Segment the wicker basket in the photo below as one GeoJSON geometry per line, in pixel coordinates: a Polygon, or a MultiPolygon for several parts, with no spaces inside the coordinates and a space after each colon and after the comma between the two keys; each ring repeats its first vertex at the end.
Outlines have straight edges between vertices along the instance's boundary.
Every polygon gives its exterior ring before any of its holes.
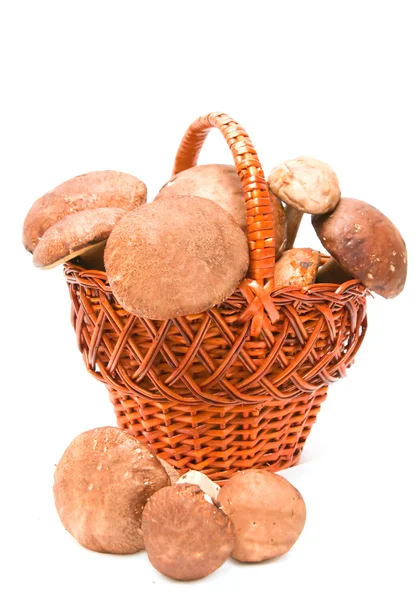
{"type": "Polygon", "coordinates": [[[85,270],[69,262],[64,267],[72,301],[72,319],[79,347],[89,372],[108,387],[120,427],[126,428],[151,445],[158,455],[183,472],[189,469],[201,470],[220,484],[239,470],[251,468],[283,469],[297,462],[330,384],[345,375],[365,335],[367,290],[357,279],[341,284],[315,284],[302,289],[292,286],[274,291],[274,237],[271,208],[265,178],[256,153],[247,134],[233,119],[222,113],[212,113],[193,122],[183,138],[175,161],[174,174],[195,165],[202,145],[211,127],[219,128],[232,151],[237,171],[241,178],[246,200],[251,274],[225,302],[203,313],[165,321],[142,320],[125,311],[113,296],[104,272],[85,270]]]}

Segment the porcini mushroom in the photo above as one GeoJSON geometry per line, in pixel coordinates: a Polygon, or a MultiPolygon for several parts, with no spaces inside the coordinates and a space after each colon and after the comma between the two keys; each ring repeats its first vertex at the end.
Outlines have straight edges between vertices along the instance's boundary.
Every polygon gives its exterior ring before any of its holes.
{"type": "Polygon", "coordinates": [[[302,287],[314,283],[316,276],[320,260],[320,253],[309,248],[294,248],[285,251],[275,265],[274,275],[275,289],[285,286],[298,286],[302,287]]]}
{"type": "Polygon", "coordinates": [[[143,512],[142,525],[146,550],[150,561],[157,570],[168,577],[180,580],[193,580],[202,578],[212,573],[220,567],[230,555],[234,544],[234,529],[230,519],[215,505],[207,500],[201,489],[195,485],[185,484],[177,485],[161,489],[154,493],[147,503],[143,512]]]}
{"type": "Polygon", "coordinates": [[[115,225],[126,211],[112,207],[86,210],[68,215],[50,227],[44,234],[34,250],[33,261],[36,266],[42,269],[49,269],[78,257],[84,268],[104,270],[103,258],[105,243],[115,225]]]}
{"type": "Polygon", "coordinates": [[[342,198],[332,213],[325,215],[316,215],[312,217],[312,223],[321,242],[334,259],[348,272],[360,280],[371,290],[386,298],[393,298],[401,292],[405,283],[407,272],[407,252],[405,243],[397,229],[389,219],[376,208],[362,201],[349,198],[342,198]]]}
{"type": "Polygon", "coordinates": [[[195,470],[190,470],[184,474],[177,480],[176,484],[189,484],[196,485],[211,499],[216,501],[220,488],[220,486],[214,482],[207,476],[203,473],[195,470]]]}
{"type": "Polygon", "coordinates": [[[113,229],[105,248],[105,266],[113,293],[123,307],[130,312],[140,317],[161,320],[202,312],[226,299],[236,288],[246,274],[250,262],[246,236],[231,215],[211,200],[192,196],[179,196],[150,203],[125,215],[113,229]]]}
{"type": "Polygon", "coordinates": [[[105,553],[124,554],[134,553],[144,548],[144,540],[141,525],[142,512],[146,502],[151,495],[162,487],[170,484],[168,476],[163,467],[150,449],[136,438],[115,427],[102,427],[85,432],[75,438],[65,451],[56,468],[53,488],[56,507],[63,526],[80,544],[92,550],[105,553]]]}
{"type": "MultiPolygon", "coordinates": [[[[247,213],[242,182],[233,165],[219,164],[209,164],[196,166],[180,172],[173,177],[160,191],[154,202],[175,195],[192,195],[206,198],[215,202],[233,216],[243,231],[247,234],[247,213]]],[[[278,258],[284,249],[286,232],[285,227],[285,216],[283,208],[279,200],[274,194],[270,192],[270,198],[273,214],[273,219],[275,235],[275,244],[276,258],[278,258]]]]}
{"type": "Polygon", "coordinates": [[[105,171],[96,171],[77,176],[61,184],[41,197],[33,204],[26,217],[23,230],[23,241],[25,248],[32,253],[39,241],[47,229],[66,216],[87,209],[110,207],[121,208],[128,211],[140,206],[146,202],[146,187],[144,183],[134,176],[116,171],[109,170],[105,171]]]}
{"type": "Polygon", "coordinates": [[[304,501],[299,491],[283,477],[267,471],[252,469],[235,474],[220,490],[217,501],[223,510],[232,520],[235,530],[235,541],[232,557],[242,562],[258,562],[283,555],[293,546],[299,537],[304,527],[306,516],[306,510],[304,501]]]}
{"type": "Polygon", "coordinates": [[[303,214],[303,213],[318,214],[328,213],[334,209],[340,198],[340,190],[337,176],[330,166],[325,163],[311,157],[302,156],[292,160],[285,161],[274,168],[267,179],[270,188],[276,196],[286,204],[287,239],[285,249],[292,249],[303,214]]]}

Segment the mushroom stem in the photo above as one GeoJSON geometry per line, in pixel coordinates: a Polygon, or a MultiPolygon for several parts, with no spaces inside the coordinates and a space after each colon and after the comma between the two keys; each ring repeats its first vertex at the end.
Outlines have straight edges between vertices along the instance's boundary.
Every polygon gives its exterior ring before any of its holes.
{"type": "Polygon", "coordinates": [[[194,470],[190,470],[183,475],[177,480],[176,485],[181,484],[188,484],[197,485],[201,489],[204,494],[208,496],[212,499],[216,501],[220,488],[220,486],[215,483],[208,477],[204,473],[194,470]]]}
{"type": "Polygon", "coordinates": [[[292,249],[298,232],[301,221],[304,213],[293,207],[289,205],[285,206],[286,224],[286,241],[285,250],[292,249]]]}

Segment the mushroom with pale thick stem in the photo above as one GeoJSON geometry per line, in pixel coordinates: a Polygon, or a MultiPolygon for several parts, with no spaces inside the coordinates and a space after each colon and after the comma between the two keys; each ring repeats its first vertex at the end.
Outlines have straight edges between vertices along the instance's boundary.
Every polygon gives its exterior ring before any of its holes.
{"type": "MultiPolygon", "coordinates": [[[[231,214],[245,233],[247,234],[247,213],[242,182],[233,165],[219,164],[207,164],[193,167],[180,172],[164,185],[154,200],[155,201],[163,200],[166,196],[171,197],[175,194],[182,195],[192,195],[206,198],[215,202],[231,214]]],[[[270,191],[270,196],[275,236],[275,248],[276,258],[280,257],[285,245],[286,227],[284,210],[278,198],[270,191]]]]}
{"type": "Polygon", "coordinates": [[[153,202],[128,213],[118,222],[109,237],[105,250],[105,265],[111,288],[119,303],[128,311],[140,317],[161,320],[202,312],[223,301],[233,293],[247,273],[249,262],[249,254],[247,238],[232,216],[213,201],[193,196],[178,196],[158,202],[153,202]]]}
{"type": "Polygon", "coordinates": [[[151,496],[144,509],[142,517],[142,527],[144,534],[145,547],[151,564],[160,572],[169,577],[180,580],[192,580],[199,579],[211,574],[223,564],[231,554],[234,543],[234,528],[230,518],[211,501],[206,498],[204,493],[198,486],[189,484],[177,484],[159,490],[151,496]]]}
{"type": "Polygon", "coordinates": [[[386,298],[393,298],[401,292],[405,284],[407,272],[407,252],[405,243],[398,230],[390,220],[376,208],[363,201],[350,198],[342,198],[332,213],[325,215],[316,215],[312,216],[312,222],[319,239],[327,250],[341,267],[358,279],[371,290],[386,298]]]}
{"type": "Polygon", "coordinates": [[[87,269],[104,270],[104,250],[106,242],[113,228],[126,211],[122,209],[108,207],[86,210],[68,215],[50,227],[44,234],[34,250],[33,261],[36,266],[42,269],[50,269],[68,261],[77,259],[77,262],[87,269]]]}
{"type": "Polygon", "coordinates": [[[285,286],[298,286],[303,287],[314,283],[320,261],[320,253],[309,248],[294,248],[285,251],[275,265],[274,275],[275,289],[285,286]]]}
{"type": "Polygon", "coordinates": [[[181,476],[176,482],[176,484],[189,484],[196,485],[208,496],[214,501],[216,501],[220,488],[220,486],[214,482],[207,476],[203,473],[195,470],[190,470],[181,476]]]}
{"type": "Polygon", "coordinates": [[[268,178],[269,187],[276,196],[286,204],[287,239],[285,249],[292,249],[303,214],[303,213],[322,214],[333,210],[339,201],[341,195],[337,176],[331,167],[325,163],[311,157],[302,156],[295,159],[286,161],[273,168],[268,178]]]}
{"type": "Polygon", "coordinates": [[[283,477],[267,471],[253,469],[236,473],[221,489],[217,499],[220,506],[233,522],[235,530],[235,541],[232,557],[242,562],[258,562],[280,556],[288,552],[298,539],[304,527],[306,516],[306,510],[304,501],[298,490],[283,477]]]}
{"type": "Polygon", "coordinates": [[[144,548],[144,539],[141,524],[143,509],[149,497],[160,488],[170,485],[168,475],[150,448],[132,435],[114,427],[102,427],[85,432],[76,437],[66,449],[55,470],[53,491],[57,511],[64,527],[78,542],[89,549],[100,552],[119,554],[128,554],[137,552],[144,548]]]}
{"type": "Polygon", "coordinates": [[[117,171],[108,170],[104,171],[96,171],[77,176],[61,184],[38,199],[32,206],[25,219],[23,230],[23,242],[26,249],[32,253],[47,229],[66,216],[83,210],[107,207],[121,208],[128,211],[136,208],[146,202],[147,192],[145,184],[137,178],[131,175],[117,171]]]}

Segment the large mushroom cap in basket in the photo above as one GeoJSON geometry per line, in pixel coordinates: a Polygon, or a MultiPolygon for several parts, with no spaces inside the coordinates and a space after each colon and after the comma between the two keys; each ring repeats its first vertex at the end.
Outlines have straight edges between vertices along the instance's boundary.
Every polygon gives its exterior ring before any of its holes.
{"type": "Polygon", "coordinates": [[[161,202],[153,202],[125,215],[114,228],[108,240],[105,251],[105,264],[112,291],[123,307],[130,312],[140,317],[161,320],[202,312],[226,299],[237,287],[247,272],[249,264],[249,254],[246,236],[231,215],[212,201],[194,196],[165,197],[161,202]]]}
{"type": "Polygon", "coordinates": [[[32,206],[25,219],[23,230],[23,241],[25,248],[32,253],[39,241],[47,229],[60,220],[70,214],[88,209],[107,207],[121,208],[127,210],[132,210],[146,202],[146,186],[142,181],[131,175],[117,171],[108,170],[104,171],[96,171],[77,176],[61,184],[38,199],[32,206]]]}
{"type": "Polygon", "coordinates": [[[65,217],[49,228],[44,234],[34,250],[33,261],[36,266],[42,269],[49,269],[79,257],[83,260],[83,266],[90,269],[98,268],[104,270],[103,258],[104,246],[114,226],[126,212],[122,209],[106,207],[104,208],[92,209],[74,213],[65,217]]]}
{"type": "MultiPolygon", "coordinates": [[[[187,169],[178,173],[170,179],[161,190],[154,201],[177,194],[182,195],[194,195],[212,200],[231,214],[246,234],[248,229],[247,220],[247,213],[242,182],[233,165],[219,164],[209,164],[207,165],[200,165],[187,169]]],[[[285,216],[283,208],[278,198],[270,191],[270,201],[272,209],[273,222],[275,233],[275,246],[276,258],[278,258],[283,250],[286,241],[285,216]]]]}

